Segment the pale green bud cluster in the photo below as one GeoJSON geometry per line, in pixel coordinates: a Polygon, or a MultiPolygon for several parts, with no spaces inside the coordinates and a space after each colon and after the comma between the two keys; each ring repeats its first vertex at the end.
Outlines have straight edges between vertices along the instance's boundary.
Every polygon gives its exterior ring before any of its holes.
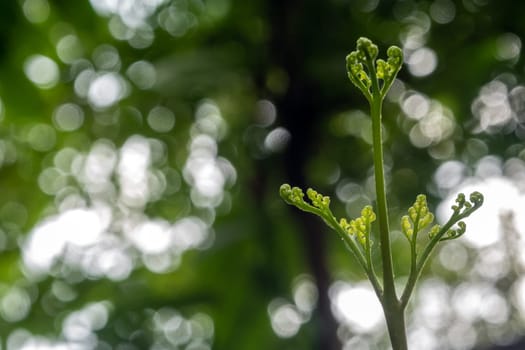
{"type": "Polygon", "coordinates": [[[371,80],[367,73],[364,69],[363,65],[363,61],[359,59],[359,54],[355,51],[349,54],[346,59],[347,63],[347,68],[348,76],[352,83],[362,91],[365,95],[370,93],[369,88],[370,90],[371,84],[371,80]]]}
{"type": "Polygon", "coordinates": [[[295,187],[292,188],[289,184],[283,184],[280,188],[280,193],[281,197],[285,200],[286,203],[291,204],[297,204],[304,203],[304,194],[301,188],[295,187]]]}
{"type": "Polygon", "coordinates": [[[458,238],[466,232],[466,223],[463,221],[459,221],[457,224],[458,227],[449,229],[443,236],[441,239],[442,241],[447,240],[455,239],[458,238]]]}
{"type": "Polygon", "coordinates": [[[362,58],[366,59],[368,58],[372,60],[376,59],[376,58],[378,54],[378,47],[369,39],[364,37],[360,37],[357,41],[356,48],[358,53],[362,58]]]}
{"type": "Polygon", "coordinates": [[[326,210],[329,209],[330,201],[330,197],[320,194],[311,188],[307,188],[307,195],[308,197],[311,201],[314,206],[322,210],[326,210]]]}
{"type": "Polygon", "coordinates": [[[306,192],[306,196],[309,201],[305,200],[305,193],[298,187],[292,187],[288,184],[283,184],[280,188],[280,195],[287,203],[307,212],[315,214],[322,218],[328,225],[353,242],[357,242],[363,247],[365,251],[370,249],[371,243],[370,237],[371,233],[371,225],[376,219],[376,215],[371,205],[365,206],[361,212],[361,216],[353,220],[348,221],[347,219],[343,218],[337,221],[330,209],[330,197],[325,196],[310,188],[306,192]]]}
{"type": "Polygon", "coordinates": [[[306,194],[311,203],[308,203],[304,198],[304,193],[302,189],[298,187],[292,187],[288,184],[283,184],[280,188],[280,196],[284,199],[286,203],[293,205],[303,210],[308,211],[312,211],[329,212],[330,199],[328,196],[324,196],[311,188],[307,189],[306,194]]]}
{"type": "Polygon", "coordinates": [[[340,219],[339,225],[351,236],[356,237],[360,244],[364,246],[370,241],[371,225],[376,219],[376,215],[369,204],[362,209],[360,217],[353,220],[349,222],[344,218],[340,219]]]}
{"type": "Polygon", "coordinates": [[[375,85],[381,98],[385,96],[394,80],[402,65],[403,61],[403,54],[401,48],[392,45],[387,51],[387,60],[379,59],[376,60],[378,53],[378,47],[368,39],[362,37],[357,40],[356,50],[350,53],[346,58],[347,71],[348,76],[352,83],[362,91],[366,98],[370,101],[375,93],[371,90],[375,85]],[[380,87],[379,80],[383,82],[380,87]]]}
{"type": "Polygon", "coordinates": [[[440,240],[449,240],[457,238],[464,234],[466,231],[466,223],[460,220],[468,216],[477,209],[483,204],[484,198],[482,194],[478,192],[472,192],[469,197],[468,201],[463,193],[459,193],[455,201],[455,204],[451,206],[453,213],[448,223],[457,223],[457,227],[448,229],[443,235],[440,240]]]}
{"type": "Polygon", "coordinates": [[[376,61],[377,71],[377,78],[383,80],[383,90],[385,86],[390,87],[393,81],[401,68],[403,61],[403,54],[400,48],[395,46],[391,46],[387,51],[387,56],[388,58],[386,62],[380,59],[376,61]]]}
{"type": "Polygon", "coordinates": [[[455,201],[456,204],[451,207],[453,210],[455,215],[459,215],[465,212],[472,212],[483,204],[484,199],[482,194],[478,192],[474,192],[469,196],[469,200],[466,200],[464,193],[459,193],[455,201]]]}
{"type": "MultiPolygon", "coordinates": [[[[480,207],[483,203],[483,195],[478,192],[472,192],[468,201],[463,193],[459,193],[452,208],[453,214],[444,226],[436,225],[431,227],[428,234],[430,239],[441,241],[454,239],[459,237],[466,232],[466,226],[465,222],[460,220],[465,218],[480,207]]],[[[401,217],[401,224],[402,232],[411,243],[416,240],[418,232],[428,227],[434,220],[434,215],[429,211],[425,195],[418,195],[414,204],[408,210],[408,215],[401,217]]]]}
{"type": "Polygon", "coordinates": [[[330,199],[328,196],[324,196],[311,188],[307,189],[306,195],[310,202],[305,201],[305,195],[302,189],[298,187],[292,187],[288,184],[283,184],[280,188],[280,194],[286,203],[293,205],[302,210],[313,213],[322,217],[326,220],[332,215],[329,207],[330,203],[330,199]]]}
{"type": "MultiPolygon", "coordinates": [[[[410,242],[417,237],[417,233],[422,230],[429,226],[434,220],[434,215],[429,210],[426,198],[426,196],[422,194],[417,196],[416,200],[412,206],[408,210],[408,215],[403,216],[401,220],[401,227],[404,234],[410,242]]],[[[433,227],[430,232],[437,229],[433,227]]]]}

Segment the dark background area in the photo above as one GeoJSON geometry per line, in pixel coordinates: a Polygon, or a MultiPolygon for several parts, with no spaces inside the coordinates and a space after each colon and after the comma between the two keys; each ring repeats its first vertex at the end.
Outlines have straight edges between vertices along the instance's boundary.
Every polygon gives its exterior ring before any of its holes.
{"type": "MultiPolygon", "coordinates": [[[[497,198],[498,187],[486,194],[489,209],[483,215],[496,223],[500,239],[484,244],[461,239],[435,255],[408,310],[409,340],[414,349],[502,349],[523,337],[525,313],[520,202],[525,179],[524,114],[525,108],[524,63],[521,53],[525,27],[525,3],[513,1],[462,0],[410,1],[359,0],[301,1],[174,0],[86,1],[18,0],[0,4],[0,304],[0,340],[4,349],[51,349],[75,344],[80,349],[388,349],[383,321],[360,327],[354,319],[377,311],[351,310],[342,304],[344,292],[367,290],[365,277],[336,236],[318,220],[283,204],[277,190],[284,181],[305,188],[311,186],[332,197],[333,209],[339,216],[355,217],[364,205],[373,202],[372,162],[366,101],[346,78],[345,56],[354,49],[357,37],[366,36],[379,45],[381,57],[392,44],[404,49],[406,63],[384,105],[385,156],[392,228],[418,193],[426,193],[434,210],[458,189],[475,184],[504,184],[513,197],[497,198]]],[[[396,274],[401,282],[408,271],[408,246],[396,230],[393,241],[396,274]]]]}

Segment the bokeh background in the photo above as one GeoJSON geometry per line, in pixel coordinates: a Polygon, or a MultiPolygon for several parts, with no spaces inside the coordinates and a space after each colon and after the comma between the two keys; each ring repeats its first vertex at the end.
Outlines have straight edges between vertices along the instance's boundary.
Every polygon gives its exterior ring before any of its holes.
{"type": "Polygon", "coordinates": [[[11,0],[0,3],[0,349],[53,349],[182,349],[188,350],[225,349],[389,349],[381,310],[363,274],[335,235],[318,220],[285,205],[277,196],[280,183],[314,187],[331,196],[336,215],[353,217],[374,198],[370,129],[365,100],[346,78],[344,58],[361,35],[377,42],[383,55],[392,43],[403,48],[406,62],[385,103],[384,119],[387,177],[396,273],[401,286],[408,269],[408,245],[397,229],[399,219],[418,193],[426,193],[439,221],[448,219],[451,201],[459,191],[483,191],[487,204],[469,220],[466,236],[441,246],[426,270],[408,310],[409,340],[412,349],[495,349],[519,342],[525,331],[525,63],[522,54],[525,2],[478,0],[320,0],[11,0]]]}

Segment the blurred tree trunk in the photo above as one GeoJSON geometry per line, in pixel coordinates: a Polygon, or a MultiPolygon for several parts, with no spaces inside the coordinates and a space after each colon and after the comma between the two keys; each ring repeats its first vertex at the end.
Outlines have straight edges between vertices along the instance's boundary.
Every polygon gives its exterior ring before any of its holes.
{"type": "MultiPolygon", "coordinates": [[[[314,9],[324,5],[321,1],[309,7],[306,0],[295,0],[284,2],[277,0],[273,0],[268,3],[270,19],[272,25],[269,51],[269,63],[282,70],[286,73],[288,80],[287,90],[283,95],[274,97],[280,120],[291,133],[292,137],[285,156],[285,167],[288,179],[294,186],[306,187],[304,170],[310,155],[314,150],[317,137],[315,130],[320,118],[319,92],[315,82],[309,80],[309,75],[304,65],[305,52],[304,44],[312,25],[308,20],[306,9],[314,9]]],[[[328,289],[330,285],[330,278],[326,263],[326,242],[323,233],[326,229],[320,220],[313,216],[302,213],[294,209],[290,211],[300,225],[304,249],[311,273],[316,281],[319,293],[318,307],[313,317],[313,321],[318,331],[316,343],[312,345],[312,349],[320,349],[333,350],[341,348],[337,335],[337,323],[331,311],[330,300],[328,296],[328,289]]]]}

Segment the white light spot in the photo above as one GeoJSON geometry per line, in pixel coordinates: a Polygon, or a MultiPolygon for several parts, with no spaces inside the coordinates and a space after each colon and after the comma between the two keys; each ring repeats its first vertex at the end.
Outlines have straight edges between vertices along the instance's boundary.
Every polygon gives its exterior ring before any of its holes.
{"type": "Polygon", "coordinates": [[[416,124],[412,128],[409,134],[411,142],[417,147],[423,148],[431,145],[435,145],[441,142],[450,136],[453,132],[456,125],[451,111],[445,108],[440,104],[438,102],[432,101],[431,106],[431,111],[427,114],[416,124]]]}
{"type": "Polygon", "coordinates": [[[68,234],[67,238],[69,243],[82,247],[95,244],[101,236],[105,229],[108,223],[101,216],[101,214],[93,210],[77,209],[73,209],[62,214],[60,220],[63,228],[70,228],[71,230],[68,234]],[[74,230],[72,228],[76,226],[74,230]]]}
{"type": "Polygon", "coordinates": [[[119,16],[122,21],[130,28],[137,28],[143,26],[148,17],[155,13],[156,9],[167,0],[130,0],[126,1],[110,0],[89,0],[94,9],[100,14],[105,16],[109,16],[114,14],[119,16]]]}
{"type": "Polygon", "coordinates": [[[484,179],[494,177],[499,177],[502,175],[503,167],[502,160],[497,156],[489,155],[482,158],[477,162],[476,167],[475,175],[480,178],[484,179]]]}
{"type": "Polygon", "coordinates": [[[373,290],[368,285],[360,284],[354,287],[341,282],[337,282],[330,288],[330,292],[332,301],[332,306],[334,313],[339,320],[346,323],[358,332],[371,332],[383,323],[383,312],[379,301],[373,290]]]}
{"type": "Polygon", "coordinates": [[[285,149],[291,137],[290,132],[286,129],[282,127],[278,127],[271,131],[266,137],[264,141],[264,146],[268,151],[273,152],[279,152],[285,149]]]}
{"type": "Polygon", "coordinates": [[[454,290],[452,301],[452,305],[456,313],[464,320],[472,322],[479,318],[481,306],[483,303],[483,295],[488,287],[487,285],[471,283],[472,282],[464,282],[454,290]]]}
{"type": "Polygon", "coordinates": [[[192,139],[190,146],[190,154],[184,168],[183,172],[186,182],[192,186],[192,200],[195,205],[201,207],[214,207],[219,205],[222,200],[224,193],[224,187],[229,179],[227,177],[235,177],[235,171],[228,161],[224,159],[216,159],[217,148],[217,144],[213,137],[204,134],[200,134],[192,139]]]}
{"type": "Polygon", "coordinates": [[[109,21],[108,26],[109,26],[109,30],[111,34],[115,39],[120,40],[128,40],[132,38],[134,34],[135,30],[129,27],[123,23],[121,18],[117,16],[113,16],[109,21]]]}
{"type": "Polygon", "coordinates": [[[75,349],[76,350],[85,349],[84,346],[90,346],[85,343],[81,345],[62,341],[54,341],[42,336],[33,335],[24,329],[19,328],[11,332],[7,340],[7,345],[6,349],[11,350],[15,349],[18,350],[71,350],[75,349]]]}
{"type": "Polygon", "coordinates": [[[163,332],[167,340],[172,344],[176,346],[184,344],[190,341],[192,336],[192,331],[190,327],[190,323],[180,315],[176,314],[168,320],[166,322],[163,326],[163,332]]]}
{"type": "Polygon", "coordinates": [[[54,129],[50,126],[46,124],[34,124],[29,131],[27,136],[27,140],[30,145],[34,150],[42,152],[46,152],[51,150],[55,146],[56,142],[56,133],[54,129]]]}
{"type": "Polygon", "coordinates": [[[69,302],[75,300],[78,295],[76,291],[74,290],[72,286],[60,280],[54,280],[51,287],[52,292],[55,297],[60,301],[65,302],[69,302]]]}
{"type": "Polygon", "coordinates": [[[48,18],[50,13],[50,8],[49,4],[47,0],[25,0],[22,6],[25,17],[26,16],[27,20],[33,23],[41,23],[45,22],[48,18]]]}
{"type": "Polygon", "coordinates": [[[347,203],[355,200],[362,196],[362,187],[355,183],[344,180],[337,185],[336,192],[337,197],[343,202],[347,203]]]}
{"type": "Polygon", "coordinates": [[[514,283],[512,287],[512,294],[514,303],[518,310],[521,315],[522,318],[525,317],[525,277],[521,276],[514,283]]]}
{"type": "Polygon", "coordinates": [[[293,296],[295,304],[298,310],[304,314],[310,314],[313,310],[317,302],[318,297],[318,293],[317,288],[315,284],[310,277],[306,276],[299,276],[294,283],[293,292],[293,296]]]}
{"type": "Polygon", "coordinates": [[[106,15],[107,15],[118,10],[118,5],[119,1],[117,0],[90,0],[91,3],[95,10],[101,14],[106,15]]]}
{"type": "Polygon", "coordinates": [[[5,321],[10,322],[17,322],[23,320],[28,314],[31,309],[31,301],[27,291],[21,288],[15,286],[15,287],[10,288],[7,292],[2,298],[0,302],[0,314],[5,321]]]}
{"type": "Polygon", "coordinates": [[[147,117],[147,121],[149,126],[155,131],[160,133],[164,133],[168,132],[172,130],[175,124],[175,116],[173,112],[167,108],[162,106],[155,106],[149,113],[147,117]]]}
{"type": "Polygon", "coordinates": [[[270,317],[272,328],[277,335],[282,338],[288,338],[292,337],[297,334],[300,328],[303,321],[298,311],[293,304],[285,303],[279,300],[275,300],[269,305],[268,310],[270,317]]]}
{"type": "Polygon", "coordinates": [[[415,24],[409,26],[403,31],[402,31],[400,35],[400,39],[403,45],[403,49],[412,51],[423,47],[426,42],[426,37],[428,30],[420,25],[415,24]]]}
{"type": "Polygon", "coordinates": [[[70,35],[66,35],[59,40],[56,46],[57,56],[65,63],[71,64],[75,62],[76,60],[81,58],[83,54],[83,50],[82,45],[79,39],[76,35],[70,35]]]}
{"type": "Polygon", "coordinates": [[[64,319],[62,326],[62,333],[65,338],[70,341],[83,341],[92,336],[94,331],[101,329],[106,325],[109,317],[109,312],[107,303],[101,302],[89,304],[81,310],[73,312],[64,319]]]}
{"type": "Polygon", "coordinates": [[[51,59],[45,56],[41,55],[34,55],[25,60],[24,67],[24,71],[28,79],[32,81],[34,84],[43,89],[48,89],[54,87],[57,83],[59,79],[59,69],[57,64],[51,59]]]}
{"type": "Polygon", "coordinates": [[[207,226],[200,218],[194,217],[186,217],[175,222],[172,227],[172,237],[175,247],[182,251],[198,247],[204,243],[209,237],[209,231],[207,226]]]}
{"type": "MultiPolygon", "coordinates": [[[[120,246],[114,246],[103,250],[95,256],[96,260],[96,275],[103,276],[115,281],[121,281],[128,278],[134,267],[132,259],[130,255],[120,241],[120,246]]],[[[85,270],[89,273],[93,273],[93,266],[88,266],[85,270]]]]}
{"type": "Polygon", "coordinates": [[[499,60],[511,60],[518,59],[520,54],[521,50],[522,43],[520,38],[516,35],[512,33],[506,33],[497,38],[496,44],[496,58],[499,60]]]}
{"type": "Polygon", "coordinates": [[[455,5],[452,1],[448,0],[437,0],[432,3],[429,13],[432,19],[437,23],[442,24],[446,24],[451,22],[454,20],[456,13],[456,9],[455,5]]]}
{"type": "Polygon", "coordinates": [[[206,134],[212,137],[217,140],[221,140],[226,136],[227,130],[227,125],[222,117],[219,107],[212,101],[207,100],[200,104],[196,112],[196,121],[194,125],[196,130],[200,133],[206,134]]]}
{"type": "Polygon", "coordinates": [[[425,327],[416,327],[414,326],[408,334],[408,345],[410,349],[429,349],[436,350],[438,349],[437,345],[438,341],[436,337],[432,331],[425,327]]]}
{"type": "Polygon", "coordinates": [[[475,117],[479,119],[479,126],[480,130],[476,130],[477,132],[482,131],[492,133],[497,132],[503,127],[513,120],[513,115],[508,96],[508,87],[502,82],[497,80],[493,80],[482,87],[477,98],[471,103],[471,109],[475,117]]]}
{"type": "Polygon", "coordinates": [[[435,52],[431,49],[427,47],[423,47],[416,50],[408,56],[407,60],[408,68],[411,74],[418,77],[422,77],[430,75],[436,69],[438,62],[437,56],[435,52]]]}
{"type": "Polygon", "coordinates": [[[109,70],[115,71],[119,69],[121,63],[120,59],[119,54],[116,48],[110,45],[104,44],[99,46],[94,50],[93,55],[93,61],[95,65],[98,69],[106,71],[111,71],[109,70]]]}
{"type": "Polygon", "coordinates": [[[495,292],[484,297],[483,302],[481,306],[480,313],[481,317],[489,324],[503,324],[507,322],[509,317],[509,306],[505,299],[499,293],[495,291],[495,292]]]}
{"type": "Polygon", "coordinates": [[[84,247],[96,243],[108,225],[108,218],[103,217],[102,213],[89,209],[71,209],[57,216],[49,218],[38,225],[33,229],[24,245],[23,258],[26,265],[32,270],[39,272],[45,272],[50,269],[55,262],[62,254],[65,247],[69,244],[79,247],[84,247]]]}
{"type": "Polygon", "coordinates": [[[79,73],[76,77],[74,83],[74,88],[75,92],[79,97],[83,98],[87,97],[90,87],[92,81],[96,78],[96,74],[94,70],[90,68],[87,68],[79,73]]]}
{"type": "Polygon", "coordinates": [[[131,206],[142,206],[148,201],[149,197],[148,170],[151,163],[151,151],[149,142],[144,138],[136,135],[129,138],[122,147],[120,151],[120,158],[117,170],[121,193],[121,198],[124,203],[131,206]]]}
{"type": "Polygon", "coordinates": [[[67,179],[63,172],[58,169],[53,167],[50,167],[45,169],[39,174],[38,179],[38,183],[41,190],[45,193],[49,195],[55,195],[62,189],[67,185],[67,179]]]}
{"type": "Polygon", "coordinates": [[[81,179],[85,186],[86,191],[93,193],[95,193],[106,190],[111,181],[110,177],[113,173],[117,159],[117,155],[113,145],[111,142],[104,140],[97,140],[92,146],[90,152],[85,156],[79,155],[72,161],[72,171],[81,179]]]}
{"type": "Polygon", "coordinates": [[[157,75],[155,67],[150,62],[144,61],[138,61],[130,65],[126,72],[127,75],[134,84],[140,89],[149,89],[153,87],[157,79],[157,75]]]}
{"type": "Polygon", "coordinates": [[[419,120],[423,118],[430,110],[430,101],[426,97],[421,94],[417,93],[411,93],[402,101],[402,107],[403,111],[408,117],[412,119],[419,120]]]}
{"type": "Polygon", "coordinates": [[[440,190],[450,190],[455,187],[459,185],[464,179],[466,174],[466,166],[462,162],[456,161],[447,161],[439,166],[434,175],[434,181],[440,190]]]}
{"type": "Polygon", "coordinates": [[[525,197],[520,196],[517,188],[507,179],[500,177],[494,177],[481,181],[472,183],[459,187],[455,192],[450,195],[438,206],[437,213],[438,222],[442,223],[446,222],[452,213],[451,207],[454,203],[458,193],[461,192],[465,194],[467,198],[472,192],[476,191],[481,192],[484,196],[484,202],[480,209],[464,220],[467,225],[467,232],[459,239],[464,239],[466,243],[473,247],[480,248],[496,243],[499,239],[501,235],[500,224],[500,214],[506,212],[511,212],[516,208],[525,207],[525,197]]]}
{"type": "Polygon", "coordinates": [[[451,243],[442,246],[439,252],[439,260],[442,265],[447,269],[451,271],[459,272],[467,266],[468,258],[468,254],[466,249],[461,242],[449,242],[451,243]]]}
{"type": "Polygon", "coordinates": [[[259,100],[256,105],[256,111],[255,115],[256,121],[260,126],[265,127],[269,126],[275,122],[277,115],[276,107],[271,101],[267,100],[259,100]]]}
{"type": "Polygon", "coordinates": [[[451,312],[449,305],[450,301],[450,289],[448,285],[442,281],[436,278],[432,278],[423,281],[421,284],[420,289],[417,295],[417,303],[416,314],[421,320],[424,325],[428,328],[435,330],[442,328],[448,323],[451,312]]]}
{"type": "Polygon", "coordinates": [[[38,272],[47,272],[51,267],[55,261],[61,254],[66,242],[66,232],[59,228],[57,230],[58,222],[57,218],[53,218],[40,223],[31,233],[24,247],[23,256],[25,265],[38,272]]]}
{"type": "Polygon", "coordinates": [[[73,103],[68,103],[60,105],[56,108],[53,114],[53,120],[55,125],[59,130],[68,132],[77,130],[82,126],[84,119],[84,113],[82,109],[77,105],[73,103]]]}
{"type": "Polygon", "coordinates": [[[176,268],[180,263],[180,254],[174,257],[168,252],[164,253],[151,255],[149,254],[142,254],[142,261],[145,267],[151,271],[157,273],[166,273],[176,268]]]}
{"type": "Polygon", "coordinates": [[[155,220],[153,221],[146,221],[141,223],[132,230],[126,233],[133,244],[142,252],[148,254],[157,254],[162,253],[169,249],[171,244],[171,233],[170,231],[171,227],[168,222],[161,220],[155,220]]]}
{"type": "Polygon", "coordinates": [[[106,108],[112,106],[125,96],[126,90],[125,82],[123,80],[117,73],[106,73],[97,77],[91,82],[87,95],[89,101],[95,108],[106,108]]]}
{"type": "Polygon", "coordinates": [[[154,33],[152,28],[148,24],[141,27],[136,29],[135,29],[130,39],[128,39],[128,42],[131,47],[138,49],[144,49],[148,47],[153,43],[154,37],[154,33]]]}
{"type": "Polygon", "coordinates": [[[191,27],[197,24],[197,20],[192,13],[177,6],[169,6],[160,11],[157,17],[159,25],[162,28],[166,31],[171,35],[175,37],[179,37],[184,35],[191,27]]]}
{"type": "MultiPolygon", "coordinates": [[[[463,322],[453,322],[448,330],[447,334],[441,339],[446,338],[449,346],[445,347],[456,350],[465,349],[471,349],[475,347],[478,336],[478,332],[471,324],[463,322]]],[[[440,347],[441,350],[443,347],[440,347]]]]}

